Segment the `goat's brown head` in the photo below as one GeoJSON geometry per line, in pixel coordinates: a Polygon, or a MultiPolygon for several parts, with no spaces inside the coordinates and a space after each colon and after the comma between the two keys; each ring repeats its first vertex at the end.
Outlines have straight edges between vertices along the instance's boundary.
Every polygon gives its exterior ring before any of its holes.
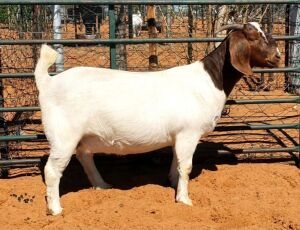
{"type": "Polygon", "coordinates": [[[253,73],[250,67],[267,67],[271,68],[279,66],[280,56],[281,56],[276,43],[270,34],[265,34],[260,28],[258,24],[259,23],[251,22],[244,25],[238,25],[236,24],[223,27],[221,30],[228,29],[233,31],[228,35],[229,43],[229,49],[231,62],[232,66],[242,73],[246,75],[252,75],[253,73]]]}

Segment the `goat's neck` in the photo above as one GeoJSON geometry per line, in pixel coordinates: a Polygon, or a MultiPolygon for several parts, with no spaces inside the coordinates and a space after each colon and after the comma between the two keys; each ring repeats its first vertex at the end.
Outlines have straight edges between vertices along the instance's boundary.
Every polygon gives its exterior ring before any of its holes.
{"type": "Polygon", "coordinates": [[[218,47],[202,60],[205,69],[210,75],[213,82],[217,88],[224,91],[227,97],[228,97],[236,83],[242,76],[242,74],[235,69],[231,64],[230,59],[229,46],[227,38],[226,40],[221,43],[218,47]]]}

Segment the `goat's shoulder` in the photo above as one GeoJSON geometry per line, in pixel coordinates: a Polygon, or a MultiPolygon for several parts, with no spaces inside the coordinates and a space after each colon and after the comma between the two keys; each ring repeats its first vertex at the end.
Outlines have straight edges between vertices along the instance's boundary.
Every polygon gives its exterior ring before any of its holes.
{"type": "Polygon", "coordinates": [[[209,81],[210,78],[208,73],[204,68],[203,63],[200,61],[196,61],[196,62],[186,65],[175,67],[165,70],[165,71],[164,75],[168,76],[172,81],[176,79],[178,79],[178,81],[183,81],[186,83],[199,84],[201,84],[201,82],[205,82],[209,81]]]}

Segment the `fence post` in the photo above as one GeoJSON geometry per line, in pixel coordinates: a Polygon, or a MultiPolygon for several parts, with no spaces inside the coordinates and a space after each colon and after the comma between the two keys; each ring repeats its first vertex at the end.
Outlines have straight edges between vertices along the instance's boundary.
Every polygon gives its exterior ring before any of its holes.
{"type": "MultiPolygon", "coordinates": [[[[207,28],[207,32],[206,33],[207,37],[212,37],[214,36],[213,31],[213,26],[212,28],[213,20],[212,16],[213,10],[212,5],[208,5],[206,15],[207,28]]],[[[205,53],[206,55],[214,50],[214,43],[210,42],[208,42],[207,48],[205,53]]]]}
{"type": "MultiPolygon", "coordinates": [[[[193,36],[193,28],[194,30],[193,21],[193,9],[191,5],[189,6],[188,7],[188,34],[189,38],[192,38],[193,36]]],[[[193,47],[192,43],[188,43],[188,61],[187,63],[189,64],[193,62],[193,47]]]]}
{"type": "MultiPolygon", "coordinates": [[[[54,5],[54,12],[53,27],[54,39],[61,40],[62,36],[61,35],[61,6],[59,5],[54,5]]],[[[63,46],[60,44],[55,44],[54,47],[58,53],[58,56],[55,62],[56,70],[57,72],[61,72],[64,71],[64,63],[63,46]]]]}
{"type": "MultiPolygon", "coordinates": [[[[148,28],[149,38],[157,38],[157,33],[155,15],[155,6],[153,5],[148,5],[147,8],[147,20],[148,28]]],[[[150,70],[156,68],[158,65],[157,46],[158,45],[154,43],[150,43],[152,44],[149,44],[149,68],[150,70]]]]}
{"type": "MultiPolygon", "coordinates": [[[[125,10],[126,12],[125,5],[121,5],[116,9],[115,7],[115,9],[117,13],[117,22],[116,24],[117,38],[126,38],[126,15],[125,10]]],[[[116,47],[116,65],[117,69],[126,70],[127,68],[127,61],[126,44],[117,44],[116,47]]]]}
{"type": "MultiPolygon", "coordinates": [[[[289,22],[290,26],[290,35],[299,35],[300,33],[300,6],[298,5],[291,5],[290,8],[289,22]]],[[[300,62],[299,60],[300,54],[300,42],[298,41],[294,41],[290,44],[289,57],[290,66],[294,67],[299,66],[300,62]]],[[[288,91],[295,94],[300,95],[300,74],[295,72],[296,73],[290,73],[289,76],[289,80],[288,91]]]]}
{"type": "MultiPolygon", "coordinates": [[[[109,18],[109,39],[115,39],[116,37],[116,27],[115,29],[116,24],[116,20],[115,16],[114,5],[109,5],[109,12],[108,10],[109,18]]],[[[117,68],[116,63],[116,45],[114,44],[110,44],[110,67],[111,69],[115,69],[117,68]]]]}
{"type": "Polygon", "coordinates": [[[171,37],[172,29],[171,31],[172,19],[172,5],[167,5],[166,23],[166,36],[167,38],[171,37]]]}
{"type": "Polygon", "coordinates": [[[133,38],[133,22],[132,17],[133,11],[133,7],[132,5],[128,5],[128,30],[129,38],[133,38]]]}
{"type": "MultiPolygon", "coordinates": [[[[290,5],[291,4],[287,4],[286,6],[285,13],[285,34],[288,35],[290,34],[289,23],[290,5]]],[[[285,41],[285,66],[289,66],[289,41],[285,41]]],[[[289,74],[287,71],[285,74],[285,83],[284,90],[286,91],[290,90],[288,89],[289,85],[289,74]]]]}
{"type": "MultiPolygon", "coordinates": [[[[5,159],[5,160],[9,159],[8,142],[3,142],[1,143],[0,144],[0,159],[5,159]]],[[[4,113],[2,112],[0,112],[0,134],[7,135],[7,129],[5,124],[5,120],[4,113]]],[[[0,79],[0,108],[4,107],[4,92],[3,94],[4,89],[3,85],[3,81],[4,80],[0,79]]],[[[8,168],[3,167],[3,168],[0,169],[0,177],[7,177],[8,175],[8,168]]],[[[2,47],[0,47],[0,73],[2,73],[2,47]]]]}

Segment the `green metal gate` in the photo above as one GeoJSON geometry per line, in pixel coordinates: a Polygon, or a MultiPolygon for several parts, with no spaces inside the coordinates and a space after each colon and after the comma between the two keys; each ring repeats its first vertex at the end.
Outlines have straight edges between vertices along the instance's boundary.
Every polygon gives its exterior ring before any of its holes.
{"type": "MultiPolygon", "coordinates": [[[[120,39],[116,38],[116,32],[115,5],[145,5],[149,4],[162,5],[208,5],[212,4],[217,5],[226,5],[265,4],[265,1],[261,0],[244,1],[242,0],[225,0],[221,1],[205,0],[194,0],[168,1],[160,0],[156,1],[138,0],[119,1],[111,0],[92,0],[86,1],[72,0],[50,0],[46,1],[36,0],[6,0],[1,0],[0,5],[32,5],[36,4],[43,5],[50,5],[59,4],[63,5],[84,4],[94,4],[109,5],[108,9],[109,23],[109,38],[98,38],[90,40],[82,39],[65,39],[61,40],[45,39],[15,39],[17,40],[8,39],[0,40],[0,46],[25,46],[39,45],[45,43],[50,44],[73,45],[71,46],[82,45],[88,46],[91,45],[99,45],[109,47],[110,61],[110,68],[117,68],[116,59],[116,46],[119,44],[133,45],[146,44],[182,44],[186,43],[193,44],[197,43],[218,42],[222,41],[222,38],[211,37],[187,38],[160,38],[138,39],[124,38],[120,39]]],[[[32,165],[40,163],[40,157],[22,157],[24,156],[13,157],[10,153],[11,150],[9,144],[15,142],[41,141],[45,140],[45,136],[40,133],[8,135],[9,123],[5,119],[4,113],[9,113],[22,114],[22,113],[39,111],[39,106],[12,106],[14,107],[3,106],[6,99],[1,87],[3,87],[3,80],[8,79],[30,79],[34,77],[32,72],[4,73],[0,71],[0,144],[1,155],[0,160],[0,168],[6,168],[22,165],[32,165]]],[[[234,149],[215,149],[219,153],[232,153],[236,154],[263,153],[286,152],[299,154],[300,150],[299,140],[300,136],[300,116],[298,112],[298,117],[294,118],[299,122],[280,124],[271,124],[267,123],[257,124],[246,123],[237,125],[232,123],[228,125],[220,125],[214,130],[217,132],[247,130],[282,130],[286,130],[290,129],[297,130],[298,136],[298,141],[293,140],[291,145],[274,148],[258,148],[234,149]]],[[[228,106],[243,105],[250,105],[287,104],[293,104],[296,109],[300,101],[299,96],[284,98],[258,99],[230,99],[226,102],[228,106]]],[[[254,73],[300,73],[300,66],[292,67],[287,66],[283,68],[267,69],[255,69],[254,73]]],[[[274,36],[277,41],[294,42],[299,42],[300,34],[296,35],[286,35],[274,36]]],[[[298,4],[298,1],[284,0],[278,1],[268,1],[268,4],[298,4]]],[[[207,149],[201,149],[201,151],[211,151],[207,149]]],[[[0,55],[0,63],[1,61],[1,53],[0,55]]]]}

